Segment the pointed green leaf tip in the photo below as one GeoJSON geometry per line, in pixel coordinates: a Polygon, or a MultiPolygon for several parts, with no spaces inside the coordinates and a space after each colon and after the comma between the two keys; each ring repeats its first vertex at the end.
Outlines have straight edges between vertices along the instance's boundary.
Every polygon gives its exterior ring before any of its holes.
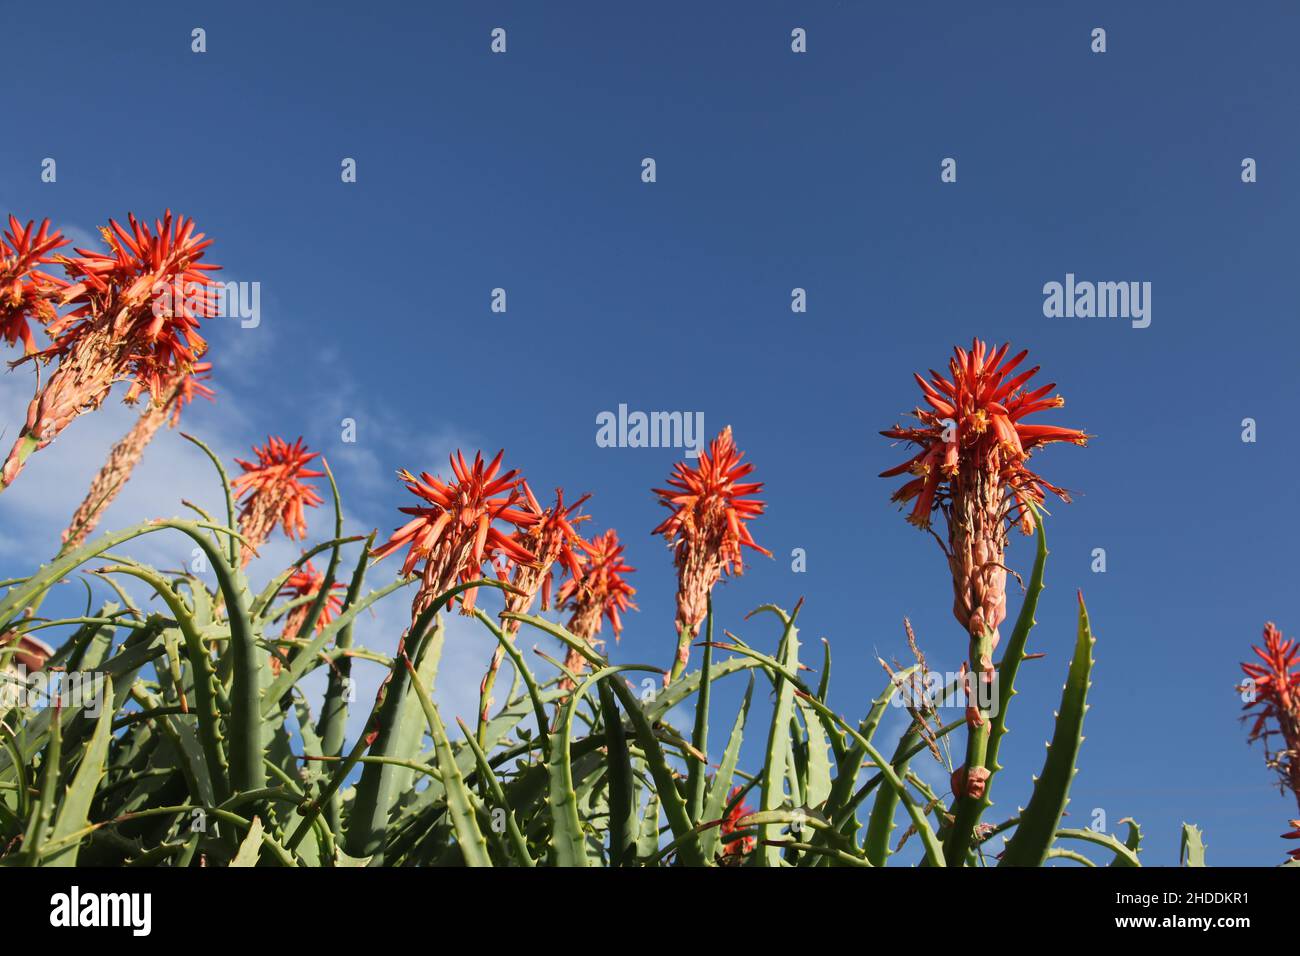
{"type": "Polygon", "coordinates": [[[1202,832],[1195,824],[1183,823],[1180,852],[1180,861],[1183,866],[1190,867],[1206,867],[1206,862],[1205,858],[1206,850],[1202,832]]]}

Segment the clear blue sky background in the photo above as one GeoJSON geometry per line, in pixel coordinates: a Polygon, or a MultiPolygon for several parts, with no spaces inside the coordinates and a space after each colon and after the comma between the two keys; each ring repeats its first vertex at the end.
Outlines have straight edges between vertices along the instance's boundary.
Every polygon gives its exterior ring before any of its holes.
{"type": "MultiPolygon", "coordinates": [[[[1247,748],[1233,683],[1266,618],[1300,631],[1295,574],[1296,247],[1300,17],[1291,4],[915,4],[900,12],[875,4],[220,3],[44,6],[6,2],[0,14],[11,91],[0,155],[0,208],[87,234],[108,217],[175,209],[198,218],[229,278],[262,283],[262,326],[212,323],[219,403],[194,410],[188,427],[234,452],[271,432],[303,436],[336,463],[354,530],[392,529],[404,497],[392,468],[441,469],[448,446],[503,448],[537,487],[592,491],[593,528],[617,527],[627,541],[641,600],[616,657],[668,663],[674,572],[652,529],[662,514],[650,495],[677,457],[671,450],[597,448],[594,416],[614,408],[703,410],[710,434],[728,422],[756,465],[771,508],[752,530],[776,554],[716,593],[719,622],[763,648],[775,645],[771,624],[741,621],[755,604],[807,599],[802,632],[811,650],[824,635],[835,650],[834,705],[856,718],[882,683],[876,656],[906,658],[901,618],[909,615],[933,666],[954,670],[965,653],[941,553],[888,503],[895,483],[874,477],[905,454],[877,435],[917,403],[911,371],[942,366],[952,345],[977,335],[1026,347],[1069,402],[1046,419],[1097,435],[1089,449],[1051,448],[1036,460],[1045,476],[1082,494],[1051,517],[1048,586],[1022,679],[990,820],[1012,811],[1040,766],[1074,630],[1073,589],[1083,588],[1097,631],[1095,686],[1068,822],[1087,826],[1094,808],[1143,822],[1149,863],[1174,863],[1183,820],[1206,829],[1211,864],[1277,864],[1293,804],[1274,790],[1258,749],[1247,748]],[[1044,319],[1041,287],[1070,271],[1085,279],[1153,282],[1152,326],[1140,331],[1117,319],[1044,319]],[[508,29],[508,54],[489,53],[489,30],[508,29]],[[490,289],[508,289],[508,314],[489,312],[490,289]],[[358,419],[358,444],[340,444],[342,417],[358,419]],[[1243,156],[1258,160],[1259,183],[1239,181],[1243,156]],[[58,183],[39,182],[42,158],[58,159],[58,183]],[[359,182],[340,183],[341,158],[357,159],[359,182]],[[808,289],[808,314],[790,313],[794,286],[808,289]],[[1089,52],[1094,26],[1108,29],[1108,53],[1089,52]],[[939,163],[957,158],[958,183],[940,184],[939,163]],[[808,30],[808,54],[789,51],[794,26],[808,30]],[[207,54],[190,52],[190,29],[207,29],[207,54]],[[639,181],[645,156],[657,159],[658,183],[639,181]],[[1242,418],[1258,421],[1258,443],[1241,442],[1242,418]],[[806,548],[808,572],[792,574],[789,553],[806,548]],[[1095,547],[1107,549],[1107,573],[1089,571],[1095,547]]],[[[43,451],[0,506],[6,577],[54,547],[15,539],[43,496],[65,494],[74,505],[125,417],[109,410],[75,423],[59,446],[93,445],[76,463],[43,451]]],[[[145,506],[168,513],[200,493],[169,470],[145,506]]],[[[719,693],[714,735],[732,718],[740,687],[719,693]]],[[[1027,573],[1031,547],[1017,538],[1010,563],[1027,573]]],[[[189,456],[170,434],[150,454],[189,456]]],[[[5,388],[31,391],[26,372],[14,372],[5,388]]],[[[22,406],[8,402],[10,439],[22,406]]],[[[110,526],[141,517],[116,508],[110,526]]]]}

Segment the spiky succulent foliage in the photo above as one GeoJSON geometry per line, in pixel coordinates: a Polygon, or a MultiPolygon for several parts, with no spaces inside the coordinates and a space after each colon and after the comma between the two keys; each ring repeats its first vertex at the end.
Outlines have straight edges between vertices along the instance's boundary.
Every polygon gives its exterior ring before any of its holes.
{"type": "MultiPolygon", "coordinates": [[[[0,714],[0,864],[98,864],[340,866],[369,865],[594,866],[879,866],[892,859],[927,865],[994,864],[1017,865],[1086,861],[1077,848],[1086,843],[1116,866],[1138,866],[1139,830],[1120,836],[1061,827],[1080,744],[1095,642],[1081,602],[1075,647],[1048,755],[1026,807],[995,824],[973,825],[969,850],[958,861],[945,860],[946,807],[910,765],[964,722],[940,725],[918,707],[900,739],[887,744],[877,735],[884,712],[901,692],[907,671],[894,674],[861,720],[843,718],[828,705],[830,657],[826,650],[815,686],[806,682],[796,609],[760,608],[776,629],[747,643],[714,625],[711,607],[702,626],[700,665],[651,695],[632,690],[654,666],[612,663],[586,640],[537,615],[505,611],[502,618],[556,639],[586,662],[584,673],[533,671],[497,620],[477,614],[511,661],[515,688],[478,731],[444,720],[432,698],[445,637],[440,611],[469,587],[506,589],[500,580],[459,580],[426,604],[393,659],[353,644],[352,623],[379,600],[418,581],[410,576],[365,592],[368,541],[344,537],[336,490],[336,533],[255,592],[244,574],[233,498],[224,471],[226,517],[158,520],[99,537],[12,583],[0,603],[0,668],[18,673],[16,635],[62,626],[70,633],[48,663],[64,673],[64,688],[85,677],[99,706],[44,706],[11,681],[0,714]],[[98,579],[114,583],[119,599],[69,621],[50,621],[24,614],[57,582],[92,563],[98,579]],[[191,574],[161,571],[125,556],[133,539],[156,534],[182,535],[205,554],[216,586],[191,574]],[[709,713],[715,683],[747,679],[749,687],[736,714],[709,713]],[[327,556],[326,572],[308,596],[283,598],[285,586],[316,555],[327,556]],[[387,672],[373,703],[352,694],[351,668],[360,663],[387,672]],[[329,677],[323,706],[314,716],[303,684],[319,669],[329,677]],[[739,758],[745,737],[764,737],[762,765],[743,771],[739,758]],[[356,562],[340,607],[327,607],[346,554],[356,562]],[[296,607],[307,607],[290,643],[275,622],[296,607]],[[774,703],[765,727],[751,723],[751,703],[770,696],[774,703]],[[136,604],[119,581],[142,582],[155,599],[136,604]],[[362,707],[363,729],[349,741],[345,730],[351,708],[362,707]],[[691,727],[674,727],[675,716],[694,708],[691,727]],[[906,832],[891,839],[898,810],[905,816],[906,832]]],[[[982,807],[988,807],[1017,669],[1025,656],[1047,552],[1041,519],[1036,518],[1039,548],[1020,618],[999,664],[1001,697],[988,748],[982,807]]]]}

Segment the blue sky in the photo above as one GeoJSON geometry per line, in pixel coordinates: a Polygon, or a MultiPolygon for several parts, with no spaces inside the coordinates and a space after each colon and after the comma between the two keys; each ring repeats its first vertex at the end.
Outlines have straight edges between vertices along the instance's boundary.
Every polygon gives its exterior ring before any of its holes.
{"type": "MultiPolygon", "coordinates": [[[[640,599],[616,657],[669,662],[674,571],[662,543],[648,535],[662,514],[650,495],[678,457],[671,449],[597,448],[595,415],[618,408],[702,411],[709,434],[730,423],[766,485],[769,512],[751,530],[776,555],[716,592],[718,621],[763,648],[776,643],[770,624],[741,621],[754,605],[807,598],[802,631],[811,649],[825,635],[835,651],[834,705],[856,718],[882,683],[876,656],[906,658],[901,618],[909,616],[933,666],[954,670],[965,653],[941,553],[888,502],[895,483],[874,477],[904,456],[878,435],[919,401],[911,378],[975,335],[1028,348],[1069,404],[1042,418],[1097,435],[1090,448],[1050,448],[1035,460],[1045,476],[1081,493],[1051,517],[1048,585],[1021,683],[989,819],[1010,813],[1040,767],[1073,636],[1073,590],[1083,588],[1098,636],[1095,681],[1068,823],[1086,826],[1094,808],[1143,823],[1148,863],[1174,863],[1183,820],[1205,828],[1211,864],[1277,864],[1292,803],[1280,795],[1238,721],[1237,668],[1267,619],[1300,631],[1294,580],[1297,220],[1296,13],[1291,5],[1126,4],[915,4],[900,12],[863,4],[634,5],[239,3],[190,7],[151,2],[65,11],[8,3],[3,13],[9,76],[22,78],[0,151],[0,211],[46,217],[83,238],[108,218],[173,209],[195,217],[230,279],[262,283],[262,325],[217,320],[210,331],[219,401],[188,413],[186,426],[230,456],[271,433],[302,435],[337,468],[353,530],[392,529],[404,498],[394,468],[441,470],[449,448],[505,450],[536,488],[593,492],[591,528],[616,527],[627,542],[640,599]],[[1066,277],[1152,283],[1152,323],[1043,317],[1043,284],[1066,277]],[[488,51],[493,27],[507,29],[507,53],[488,51]],[[792,28],[807,29],[808,53],[790,52],[792,28]],[[1241,183],[1242,158],[1258,161],[1258,183],[1241,183]],[[357,420],[357,444],[340,442],[342,418],[357,420]],[[1092,28],[1107,29],[1107,53],[1090,52],[1092,28]],[[808,312],[791,313],[792,288],[807,289],[808,312]],[[957,183],[939,182],[944,157],[957,159],[957,183]],[[358,182],[339,181],[343,157],[357,160],[358,182]],[[40,182],[43,158],[57,159],[58,182],[40,182]],[[507,289],[508,312],[488,310],[495,287],[507,289]],[[207,53],[191,53],[192,28],[207,30],[207,53]],[[807,550],[807,573],[791,572],[791,549],[807,550]],[[656,159],[657,183],[641,182],[642,158],[656,159]],[[1107,549],[1107,573],[1089,570],[1096,547],[1107,549]],[[1257,421],[1257,442],[1240,440],[1245,417],[1257,421]]],[[[7,577],[45,556],[128,415],[117,406],[77,421],[0,500],[0,569],[7,577]]],[[[176,435],[164,435],[105,525],[117,526],[211,496],[206,467],[176,435]]],[[[488,646],[466,632],[439,693],[466,708],[488,646]]],[[[29,372],[0,378],[4,425],[11,437],[32,389],[29,372]]],[[[390,648],[403,615],[398,598],[365,641],[390,648]]],[[[740,687],[718,693],[715,728],[731,721],[740,687]]],[[[1010,564],[1027,573],[1030,543],[1015,541],[1010,564]]]]}

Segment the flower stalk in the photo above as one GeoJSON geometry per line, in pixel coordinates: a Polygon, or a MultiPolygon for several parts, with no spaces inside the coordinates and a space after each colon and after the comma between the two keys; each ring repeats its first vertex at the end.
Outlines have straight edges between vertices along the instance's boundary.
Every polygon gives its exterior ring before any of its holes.
{"type": "Polygon", "coordinates": [[[1052,394],[1056,384],[1027,389],[1039,367],[1017,372],[1028,354],[1025,350],[1008,359],[1009,343],[994,349],[977,339],[969,351],[955,347],[946,377],[931,369],[929,381],[914,374],[927,407],[914,409],[913,416],[920,424],[884,430],[883,435],[920,448],[907,461],[882,473],[881,477],[912,476],[892,497],[900,503],[913,503],[907,521],[929,531],[934,511],[942,514],[947,527],[947,541],[939,540],[949,564],[953,594],[953,614],[968,636],[968,660],[963,669],[968,701],[966,763],[952,774],[955,819],[944,847],[949,866],[963,862],[985,798],[986,784],[994,768],[988,766],[991,690],[995,672],[992,656],[1000,641],[1000,626],[1007,616],[1006,552],[1010,527],[1015,526],[1028,535],[1033,529],[1032,508],[1043,503],[1047,489],[1068,503],[1070,494],[1030,470],[1027,463],[1035,449],[1057,441],[1086,446],[1088,436],[1081,430],[1024,422],[1030,414],[1064,406],[1064,398],[1052,394]]]}

